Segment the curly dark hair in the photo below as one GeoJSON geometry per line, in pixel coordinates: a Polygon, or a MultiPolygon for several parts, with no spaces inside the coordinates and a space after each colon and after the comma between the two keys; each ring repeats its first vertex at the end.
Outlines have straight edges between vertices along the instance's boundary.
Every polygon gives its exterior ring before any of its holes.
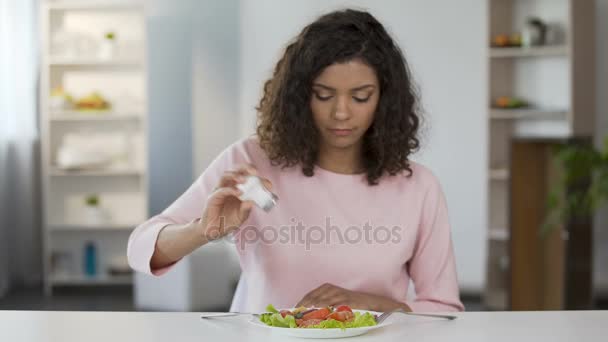
{"type": "Polygon", "coordinates": [[[384,174],[394,175],[404,170],[411,176],[412,170],[408,158],[420,145],[418,134],[420,123],[418,92],[403,54],[381,23],[368,12],[350,9],[346,9],[325,14],[304,28],[298,36],[286,48],[282,57],[276,65],[271,79],[265,82],[263,95],[257,108],[258,113],[257,134],[261,147],[268,155],[273,165],[288,167],[300,165],[305,176],[313,176],[318,155],[320,134],[314,123],[310,106],[313,82],[328,65],[359,59],[373,68],[379,80],[380,96],[372,124],[363,137],[363,163],[368,184],[375,185],[384,174]]]}

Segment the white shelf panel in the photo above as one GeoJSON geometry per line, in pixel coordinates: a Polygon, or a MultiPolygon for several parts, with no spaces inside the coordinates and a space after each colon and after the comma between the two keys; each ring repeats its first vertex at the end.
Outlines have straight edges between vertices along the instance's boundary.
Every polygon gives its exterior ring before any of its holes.
{"type": "Polygon", "coordinates": [[[499,227],[501,228],[490,228],[488,235],[488,238],[492,240],[501,241],[506,241],[510,239],[510,233],[508,229],[503,227],[499,227]]]}
{"type": "Polygon", "coordinates": [[[55,57],[49,56],[51,57],[47,57],[47,61],[50,67],[139,67],[143,67],[143,63],[142,59],[117,59],[111,60],[89,59],[85,59],[77,58],[79,59],[65,58],[55,57]]]}
{"type": "Polygon", "coordinates": [[[496,47],[490,48],[490,58],[518,58],[541,57],[568,57],[569,53],[569,47],[566,45],[558,45],[556,46],[550,46],[530,47],[526,48],[520,47],[508,47],[502,48],[496,47]]]}
{"type": "Polygon", "coordinates": [[[55,225],[51,225],[48,227],[49,231],[54,232],[80,232],[84,233],[95,232],[129,232],[133,230],[137,225],[137,224],[130,225],[124,224],[96,225],[78,224],[59,224],[55,225]]]}
{"type": "Polygon", "coordinates": [[[91,277],[83,275],[52,275],[50,279],[52,284],[56,286],[90,286],[113,285],[128,285],[132,284],[133,280],[131,275],[117,276],[112,276],[106,275],[91,277]]]}
{"type": "Polygon", "coordinates": [[[564,110],[556,110],[534,109],[504,109],[490,108],[489,111],[491,119],[496,120],[504,120],[527,119],[550,119],[561,120],[566,119],[568,115],[568,111],[564,110]]]}
{"type": "Polygon", "coordinates": [[[509,169],[505,167],[506,168],[491,168],[489,171],[489,176],[490,180],[497,181],[505,181],[510,179],[510,173],[509,169]]]}
{"type": "Polygon", "coordinates": [[[49,119],[53,122],[62,122],[85,121],[115,121],[138,120],[142,119],[143,115],[133,112],[124,112],[102,111],[62,111],[58,112],[52,112],[49,119]]]}
{"type": "Polygon", "coordinates": [[[47,9],[57,11],[76,10],[80,11],[84,10],[105,11],[141,11],[141,2],[133,1],[93,1],[53,0],[46,3],[47,9]]]}
{"type": "Polygon", "coordinates": [[[57,168],[52,168],[49,175],[56,177],[83,177],[81,176],[93,177],[122,176],[133,177],[143,176],[144,172],[139,170],[131,169],[116,169],[94,170],[64,170],[57,168]]]}

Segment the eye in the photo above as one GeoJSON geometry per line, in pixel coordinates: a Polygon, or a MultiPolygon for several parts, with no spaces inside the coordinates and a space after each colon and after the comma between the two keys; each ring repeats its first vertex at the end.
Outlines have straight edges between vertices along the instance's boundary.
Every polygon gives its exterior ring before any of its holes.
{"type": "Polygon", "coordinates": [[[360,103],[364,103],[368,101],[369,100],[371,96],[369,96],[365,98],[361,98],[353,96],[353,98],[356,102],[360,103]]]}
{"type": "Polygon", "coordinates": [[[332,95],[322,96],[318,93],[316,92],[314,93],[316,98],[320,101],[326,101],[330,100],[333,96],[332,95]]]}

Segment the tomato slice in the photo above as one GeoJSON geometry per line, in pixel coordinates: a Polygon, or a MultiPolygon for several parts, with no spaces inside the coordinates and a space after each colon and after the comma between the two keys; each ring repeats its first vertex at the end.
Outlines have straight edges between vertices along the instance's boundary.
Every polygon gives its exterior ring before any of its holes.
{"type": "Polygon", "coordinates": [[[328,319],[333,319],[342,322],[348,321],[354,318],[354,314],[350,311],[338,311],[333,313],[328,316],[328,319]]]}
{"type": "Polygon", "coordinates": [[[287,310],[281,310],[280,313],[283,318],[288,315],[294,316],[293,315],[293,313],[291,311],[287,310]]]}
{"type": "Polygon", "coordinates": [[[352,312],[352,309],[347,305],[341,305],[336,308],[336,312],[346,311],[351,312],[352,312]]]}
{"type": "Polygon", "coordinates": [[[322,308],[308,313],[302,317],[303,320],[318,319],[324,320],[331,312],[328,308],[322,308]]]}

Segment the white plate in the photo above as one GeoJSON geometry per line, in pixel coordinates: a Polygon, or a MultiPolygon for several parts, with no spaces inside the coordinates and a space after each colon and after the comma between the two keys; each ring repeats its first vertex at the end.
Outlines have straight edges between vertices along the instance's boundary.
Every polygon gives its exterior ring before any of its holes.
{"type": "MultiPolygon", "coordinates": [[[[338,328],[328,329],[302,328],[285,328],[268,326],[260,321],[258,317],[251,317],[250,323],[259,327],[264,328],[271,329],[273,333],[288,336],[304,338],[340,338],[358,336],[366,333],[372,330],[378,329],[389,325],[391,323],[386,320],[378,325],[366,327],[352,328],[348,328],[344,330],[338,328]]],[[[380,315],[381,313],[372,311],[358,310],[354,310],[352,311],[364,313],[368,312],[374,315],[380,315]]]]}

